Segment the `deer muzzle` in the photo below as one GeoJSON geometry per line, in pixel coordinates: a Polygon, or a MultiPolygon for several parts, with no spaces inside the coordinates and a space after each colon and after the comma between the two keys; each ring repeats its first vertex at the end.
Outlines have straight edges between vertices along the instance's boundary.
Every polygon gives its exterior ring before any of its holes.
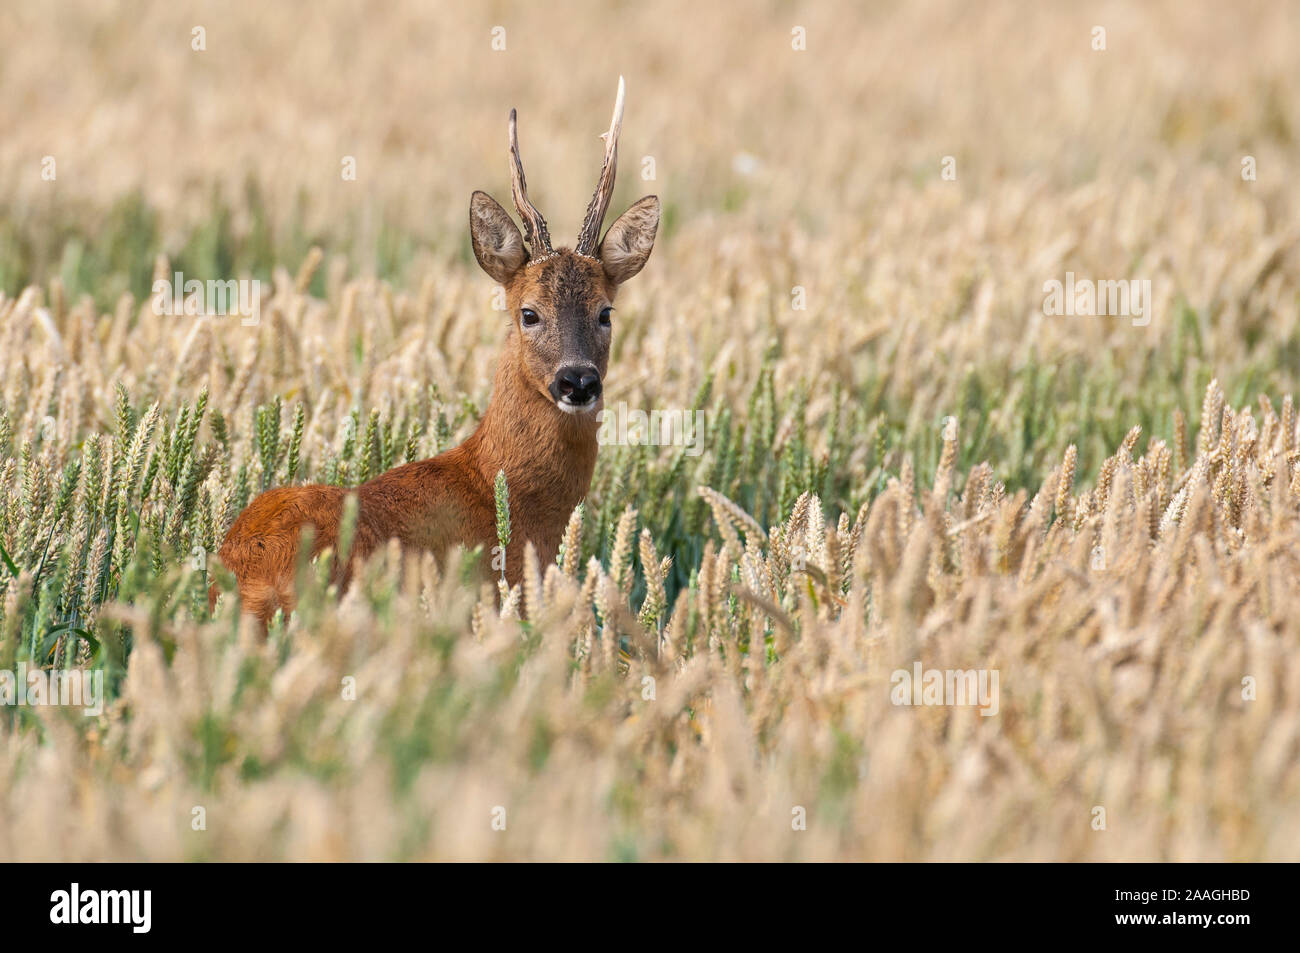
{"type": "Polygon", "coordinates": [[[598,370],[592,365],[565,365],[558,370],[549,388],[550,393],[560,409],[569,413],[576,413],[590,410],[595,406],[602,392],[602,385],[598,370]]]}

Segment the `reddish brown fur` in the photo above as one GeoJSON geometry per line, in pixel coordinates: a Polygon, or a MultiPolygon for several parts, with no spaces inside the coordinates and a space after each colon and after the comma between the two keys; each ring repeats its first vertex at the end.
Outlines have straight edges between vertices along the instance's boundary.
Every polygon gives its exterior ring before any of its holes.
{"type": "MultiPolygon", "coordinates": [[[[593,361],[604,378],[608,354],[608,332],[601,341],[594,316],[615,296],[616,286],[595,261],[562,249],[551,258],[518,270],[506,293],[514,318],[496,374],[492,399],[477,430],[461,445],[432,458],[395,468],[358,487],[358,519],[352,553],[361,560],[393,538],[409,549],[442,553],[456,543],[490,549],[497,542],[493,485],[498,470],[505,472],[510,493],[512,540],[506,551],[506,580],[512,585],[520,579],[525,542],[532,542],[542,562],[554,559],[568,517],[589,489],[597,452],[596,413],[573,415],[559,410],[547,389],[556,366],[578,350],[593,361]],[[527,341],[519,322],[519,312],[525,305],[557,318],[527,341]]],[[[219,551],[220,561],[236,575],[244,610],[266,623],[278,608],[288,612],[295,606],[294,578],[302,529],[314,525],[313,558],[327,547],[336,548],[346,488],[310,485],[272,489],[258,496],[236,519],[219,551]]],[[[345,589],[349,577],[345,570],[337,579],[345,589]]],[[[218,589],[212,586],[209,602],[214,606],[218,589]]]]}
{"type": "MultiPolygon", "coordinates": [[[[436,457],[395,468],[356,488],[359,514],[350,554],[353,563],[396,538],[405,550],[442,553],[456,544],[490,550],[496,541],[495,478],[503,470],[509,490],[512,538],[505,554],[505,578],[513,586],[521,577],[525,546],[531,541],[543,563],[554,560],[569,514],[588,491],[596,460],[600,385],[606,374],[611,332],[608,316],[618,286],[641,270],[652,249],[659,218],[658,198],[642,198],[612,224],[597,250],[592,246],[612,189],[624,90],[622,79],[606,146],[606,159],[577,251],[551,249],[545,222],[527,197],[512,110],[509,130],[513,195],[527,227],[523,235],[505,210],[485,193],[475,191],[470,201],[470,231],[474,253],[483,270],[506,288],[512,324],[496,374],[492,400],[478,428],[463,444],[436,457]]],[[[313,558],[328,547],[337,551],[344,503],[349,491],[339,487],[314,485],[273,489],[258,496],[234,521],[219,551],[220,561],[235,574],[244,609],[265,624],[278,609],[290,612],[296,603],[294,583],[304,527],[314,527],[313,558]]],[[[351,564],[336,568],[336,580],[344,589],[350,580],[351,564]]],[[[210,610],[215,607],[218,591],[214,584],[209,591],[210,610]]]]}

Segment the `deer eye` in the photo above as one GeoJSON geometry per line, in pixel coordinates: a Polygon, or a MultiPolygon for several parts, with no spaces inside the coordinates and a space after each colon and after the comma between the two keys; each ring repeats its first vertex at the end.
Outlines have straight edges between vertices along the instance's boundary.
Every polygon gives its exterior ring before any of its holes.
{"type": "Polygon", "coordinates": [[[612,307],[604,307],[599,314],[599,324],[603,327],[611,327],[611,321],[612,307]]]}
{"type": "Polygon", "coordinates": [[[532,309],[525,308],[521,310],[521,317],[523,326],[528,327],[536,326],[540,321],[539,315],[532,309]]]}

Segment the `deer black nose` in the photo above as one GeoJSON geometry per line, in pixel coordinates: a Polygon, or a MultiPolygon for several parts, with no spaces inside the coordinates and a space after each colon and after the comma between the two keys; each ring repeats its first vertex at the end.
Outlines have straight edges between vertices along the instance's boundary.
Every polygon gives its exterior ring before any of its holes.
{"type": "Polygon", "coordinates": [[[591,366],[571,365],[559,369],[550,387],[551,395],[558,401],[562,400],[570,404],[584,405],[597,399],[601,393],[601,380],[596,368],[591,366]]]}

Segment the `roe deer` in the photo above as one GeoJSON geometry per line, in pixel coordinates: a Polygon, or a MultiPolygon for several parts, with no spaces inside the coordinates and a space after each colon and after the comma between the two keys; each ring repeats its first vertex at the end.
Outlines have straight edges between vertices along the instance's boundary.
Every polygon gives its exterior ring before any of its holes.
{"type": "MultiPolygon", "coordinates": [[[[496,373],[491,400],[477,429],[462,444],[435,457],[394,468],[352,490],[324,484],[273,488],[256,497],[233,522],[218,553],[221,562],[235,574],[244,611],[266,623],[278,608],[288,613],[295,606],[295,571],[302,530],[314,526],[312,557],[337,544],[345,497],[355,491],[359,504],[350,557],[362,559],[394,538],[407,550],[429,550],[438,555],[455,544],[492,546],[496,539],[493,484],[498,471],[505,472],[510,494],[513,544],[506,555],[505,574],[510,585],[520,580],[525,542],[532,541],[542,562],[554,559],[569,515],[589,490],[597,453],[597,419],[610,347],[612,306],[618,286],[641,270],[652,250],[661,213],[657,196],[639,199],[597,241],[613,190],[625,87],[620,78],[612,122],[605,138],[603,167],[574,249],[553,249],[545,220],[529,199],[518,147],[515,110],[509,115],[509,149],[513,200],[523,222],[522,235],[507,212],[487,194],[477,190],[471,196],[469,222],[473,251],[482,269],[505,289],[511,323],[496,373]]],[[[334,571],[340,590],[348,586],[351,560],[334,571]]],[[[215,606],[217,587],[209,591],[210,608],[215,606]]]]}

